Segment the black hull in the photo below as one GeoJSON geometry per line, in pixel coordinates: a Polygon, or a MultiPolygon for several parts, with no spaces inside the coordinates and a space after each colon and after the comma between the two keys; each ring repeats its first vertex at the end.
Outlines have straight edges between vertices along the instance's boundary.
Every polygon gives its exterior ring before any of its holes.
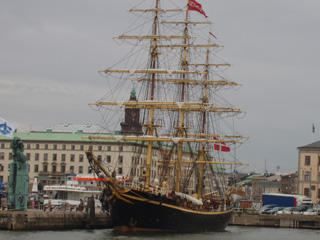
{"type": "Polygon", "coordinates": [[[232,214],[232,210],[220,212],[211,212],[197,211],[183,208],[175,205],[173,201],[167,198],[162,198],[154,199],[155,195],[141,196],[141,192],[139,192],[139,197],[137,197],[137,192],[131,191],[125,194],[121,194],[121,197],[114,196],[111,202],[111,213],[114,229],[120,231],[177,231],[192,232],[215,231],[224,230],[230,220],[232,214]]]}

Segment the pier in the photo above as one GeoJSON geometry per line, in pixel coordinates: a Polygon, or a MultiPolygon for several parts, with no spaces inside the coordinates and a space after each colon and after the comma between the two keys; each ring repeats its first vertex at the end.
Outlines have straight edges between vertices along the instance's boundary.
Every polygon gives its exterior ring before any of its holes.
{"type": "MultiPolygon", "coordinates": [[[[92,213],[88,212],[53,211],[33,210],[28,209],[28,212],[0,211],[0,230],[15,230],[19,231],[40,230],[57,230],[80,229],[99,229],[112,228],[111,216],[107,213],[99,212],[92,213]]],[[[231,226],[242,226],[265,227],[290,228],[320,229],[320,216],[288,215],[253,215],[241,214],[243,215],[233,214],[229,224],[231,226]]]]}
{"type": "Polygon", "coordinates": [[[244,214],[240,215],[234,214],[231,219],[229,225],[244,226],[268,227],[293,228],[301,228],[316,229],[320,229],[320,216],[295,215],[248,215],[244,214]]]}
{"type": "Polygon", "coordinates": [[[51,212],[49,211],[44,212],[43,210],[28,210],[29,211],[24,212],[4,211],[0,212],[0,230],[24,230],[55,230],[78,229],[93,229],[110,228],[112,227],[111,218],[108,214],[101,212],[95,212],[94,214],[86,212],[54,211],[51,212]]]}

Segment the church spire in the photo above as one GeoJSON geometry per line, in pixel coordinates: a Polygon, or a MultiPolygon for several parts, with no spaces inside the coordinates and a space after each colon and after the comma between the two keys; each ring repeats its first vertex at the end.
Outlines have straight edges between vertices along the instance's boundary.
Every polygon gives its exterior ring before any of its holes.
{"type": "Polygon", "coordinates": [[[136,92],[134,88],[133,88],[130,95],[130,101],[133,100],[137,101],[136,100],[136,92]]]}

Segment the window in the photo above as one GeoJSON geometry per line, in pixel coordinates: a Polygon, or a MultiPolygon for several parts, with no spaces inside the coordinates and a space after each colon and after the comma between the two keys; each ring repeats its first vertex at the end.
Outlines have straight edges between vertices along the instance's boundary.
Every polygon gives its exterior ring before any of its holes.
{"type": "Polygon", "coordinates": [[[84,146],[82,145],[80,145],[80,150],[84,150],[84,146]]]}
{"type": "Polygon", "coordinates": [[[123,172],[121,167],[119,167],[118,170],[118,174],[122,174],[123,172]]]}
{"type": "MultiPolygon", "coordinates": [[[[304,172],[304,181],[310,181],[310,172],[304,172]]],[[[307,195],[306,194],[306,196],[307,196],[307,195]]]]}
{"type": "Polygon", "coordinates": [[[5,156],[5,153],[4,152],[0,152],[0,160],[4,160],[5,156]]]}
{"type": "Polygon", "coordinates": [[[60,168],[61,173],[65,173],[65,166],[63,164],[60,168]]]}
{"type": "Polygon", "coordinates": [[[308,166],[310,165],[310,161],[311,157],[309,156],[305,156],[305,165],[308,166]]]}
{"type": "Polygon", "coordinates": [[[55,143],[53,146],[54,151],[55,150],[57,150],[57,145],[55,143]]]}
{"type": "Polygon", "coordinates": [[[98,151],[102,151],[102,146],[98,146],[98,151]]]}
{"type": "Polygon", "coordinates": [[[30,144],[27,144],[26,148],[29,149],[30,149],[30,144]]]}
{"type": "Polygon", "coordinates": [[[34,172],[37,173],[39,169],[38,165],[34,165],[34,172]]]}
{"type": "Polygon", "coordinates": [[[73,162],[75,161],[75,156],[76,155],[72,154],[70,156],[70,161],[73,162]]]}
{"type": "Polygon", "coordinates": [[[305,188],[304,190],[304,194],[305,196],[309,196],[310,190],[309,192],[309,188],[305,188]]]}
{"type": "Polygon", "coordinates": [[[36,149],[39,149],[39,144],[36,144],[36,149]]]}
{"type": "Polygon", "coordinates": [[[79,166],[79,174],[82,174],[83,172],[83,166],[79,166]]]}
{"type": "Polygon", "coordinates": [[[35,153],[35,161],[39,161],[39,153],[35,153]]]}
{"type": "Polygon", "coordinates": [[[63,154],[61,156],[61,161],[65,161],[66,160],[66,156],[67,155],[63,154]]]}
{"type": "Polygon", "coordinates": [[[57,154],[53,154],[53,161],[57,161],[57,154]]]}
{"type": "Polygon", "coordinates": [[[44,161],[47,161],[48,159],[48,154],[46,153],[45,152],[43,157],[44,161]]]}
{"type": "Polygon", "coordinates": [[[111,156],[109,155],[107,155],[106,158],[107,163],[111,163],[111,156]]]}
{"type": "Polygon", "coordinates": [[[71,145],[71,150],[75,150],[75,145],[71,145]]]}
{"type": "Polygon", "coordinates": [[[52,168],[52,172],[55,173],[56,173],[56,165],[53,165],[52,168]]]}
{"type": "Polygon", "coordinates": [[[0,164],[0,172],[3,172],[4,170],[4,165],[0,164]]]}
{"type": "MultiPolygon", "coordinates": [[[[9,160],[12,160],[13,158],[13,153],[9,153],[9,160]]],[[[28,155],[27,153],[27,158],[29,161],[28,155]]],[[[30,153],[29,154],[30,156],[30,153]]]]}
{"type": "Polygon", "coordinates": [[[44,164],[43,167],[43,172],[47,172],[48,170],[48,168],[46,164],[44,164]]]}
{"type": "Polygon", "coordinates": [[[107,151],[111,151],[111,146],[107,146],[107,151]]]}
{"type": "Polygon", "coordinates": [[[5,144],[3,143],[1,143],[1,148],[5,148],[5,144]]]}
{"type": "Polygon", "coordinates": [[[62,150],[66,150],[66,145],[62,145],[62,150]]]}
{"type": "Polygon", "coordinates": [[[70,172],[73,173],[74,171],[74,166],[70,166],[70,172]]]}
{"type": "Polygon", "coordinates": [[[91,172],[92,174],[92,169],[89,165],[88,170],[89,175],[91,172]]]}
{"type": "Polygon", "coordinates": [[[119,152],[122,152],[123,150],[123,146],[119,146],[119,152]]]}
{"type": "Polygon", "coordinates": [[[79,155],[79,162],[83,162],[83,155],[81,155],[83,154],[79,155]]]}
{"type": "Polygon", "coordinates": [[[316,189],[315,185],[312,185],[311,188],[312,191],[315,191],[316,189]]]}
{"type": "Polygon", "coordinates": [[[45,144],[44,147],[44,149],[48,149],[48,144],[45,144]]]}
{"type": "Polygon", "coordinates": [[[118,158],[119,164],[122,164],[123,162],[123,156],[119,156],[118,158]]]}
{"type": "Polygon", "coordinates": [[[27,160],[30,160],[31,158],[31,154],[29,153],[26,154],[27,160]]]}

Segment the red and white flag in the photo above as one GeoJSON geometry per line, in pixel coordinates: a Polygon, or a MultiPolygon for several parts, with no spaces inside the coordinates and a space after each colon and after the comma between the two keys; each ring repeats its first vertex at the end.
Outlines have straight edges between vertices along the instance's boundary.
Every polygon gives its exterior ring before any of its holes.
{"type": "MultiPolygon", "coordinates": [[[[230,147],[228,147],[228,145],[226,143],[222,142],[220,143],[215,143],[214,146],[214,150],[218,151],[229,152],[230,152],[230,147]]],[[[214,140],[219,140],[218,138],[214,137],[214,140]]]]}
{"type": "Polygon", "coordinates": [[[189,0],[189,11],[197,11],[202,14],[207,18],[209,16],[207,16],[202,8],[202,5],[196,1],[194,0],[189,0]]]}

